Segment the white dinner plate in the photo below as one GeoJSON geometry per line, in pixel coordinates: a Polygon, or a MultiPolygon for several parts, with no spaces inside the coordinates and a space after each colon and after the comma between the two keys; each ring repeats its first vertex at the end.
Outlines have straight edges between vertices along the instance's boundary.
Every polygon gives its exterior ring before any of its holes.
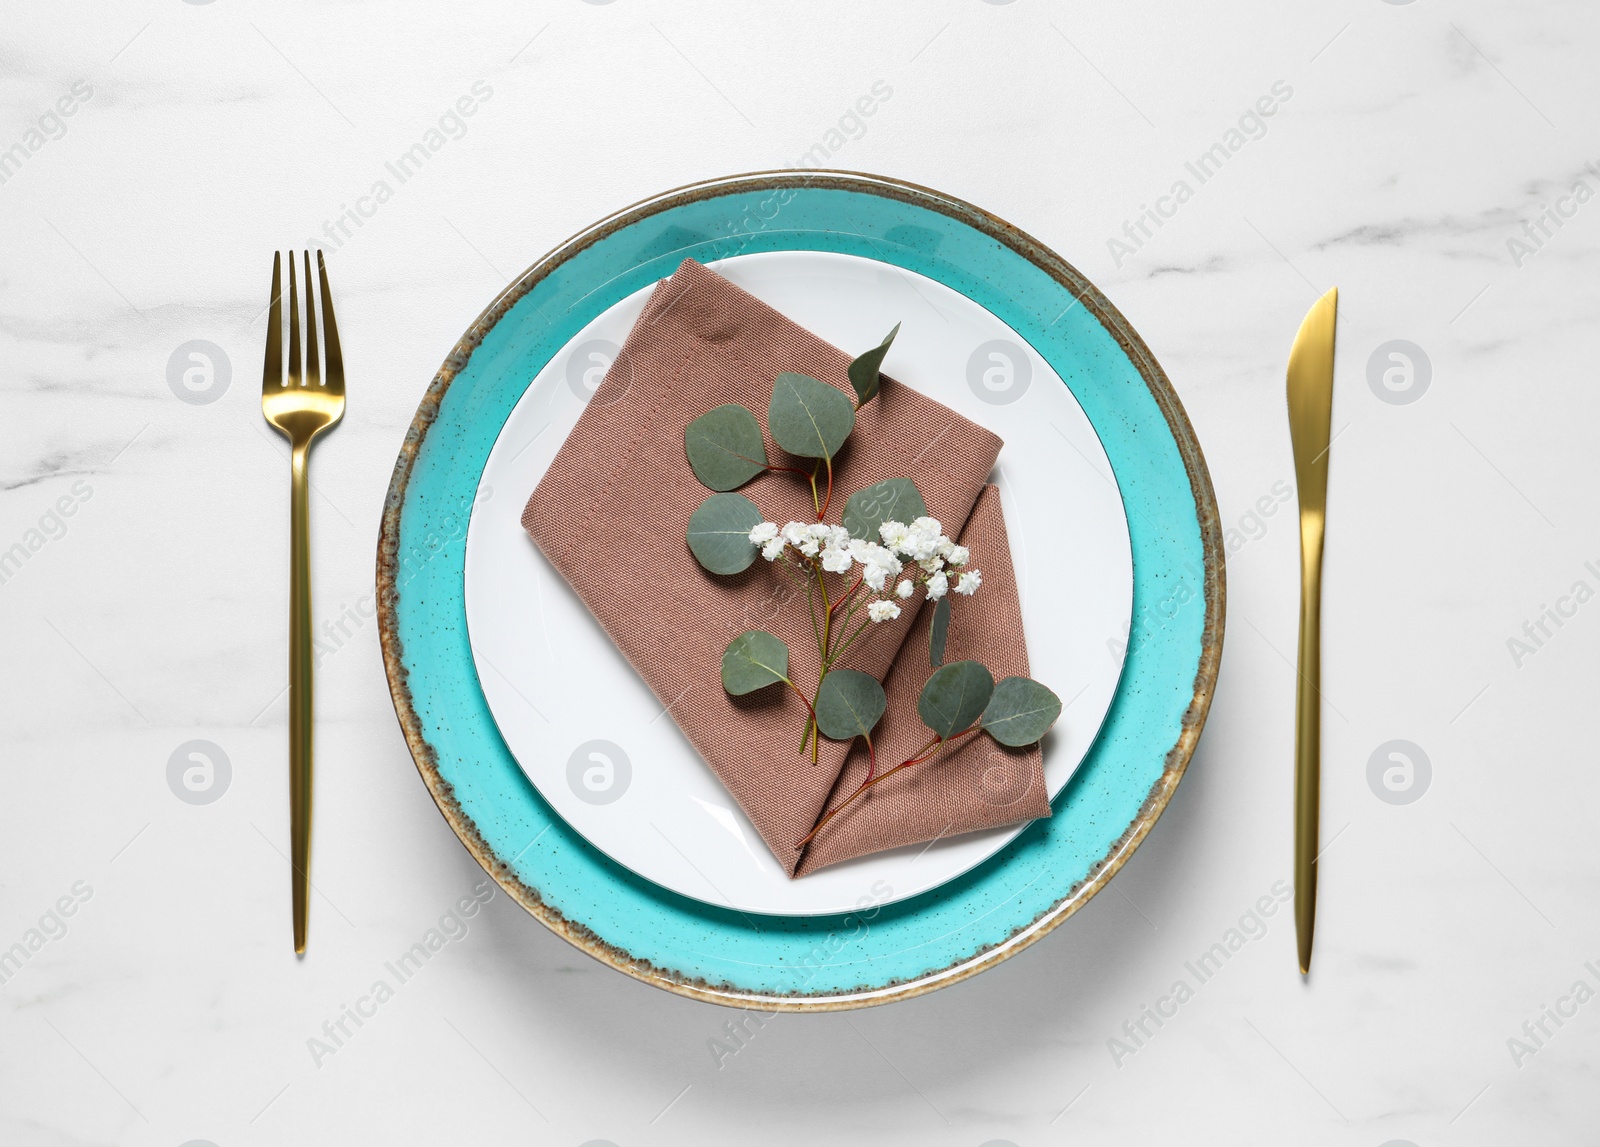
{"type": "MultiPolygon", "coordinates": [[[[581,413],[650,294],[646,288],[613,306],[584,328],[534,377],[502,428],[482,474],[469,525],[465,563],[465,607],[475,669],[498,729],[520,766],[545,799],[596,847],[641,876],[688,897],[753,913],[799,916],[850,912],[865,900],[904,899],[934,887],[976,866],[1012,840],[1025,826],[986,830],[863,857],[790,880],[737,805],[585,608],[520,527],[521,508],[581,413]]],[[[1063,789],[1093,741],[1115,697],[1132,612],[1133,568],[1125,511],[1109,462],[1089,421],[1060,377],[1008,325],[972,300],[923,275],[853,255],[797,251],[744,255],[712,264],[715,271],[839,348],[874,346],[896,321],[903,324],[884,371],[997,433],[1005,442],[996,469],[1018,582],[1032,675],[1059,694],[1066,708],[1045,746],[1045,777],[1052,799],[1063,789]]]]}

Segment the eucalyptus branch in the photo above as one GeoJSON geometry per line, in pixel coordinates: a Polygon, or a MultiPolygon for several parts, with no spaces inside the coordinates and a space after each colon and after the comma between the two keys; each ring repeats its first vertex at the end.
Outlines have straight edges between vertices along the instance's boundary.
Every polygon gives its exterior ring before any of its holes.
{"type": "Polygon", "coordinates": [[[953,597],[973,595],[983,582],[979,570],[968,568],[969,550],[946,535],[910,479],[888,478],[848,495],[838,525],[825,525],[836,485],[832,462],[856,426],[856,410],[879,393],[881,366],[899,327],[849,365],[854,403],[839,388],[803,374],[784,371],[775,378],[764,430],[754,412],[737,403],[714,407],[685,427],[685,454],[698,480],[713,492],[690,514],[685,535],[689,550],[706,572],[723,577],[741,574],[761,559],[783,562],[783,576],[803,584],[819,656],[816,691],[808,697],[789,676],[789,649],[781,638],[759,629],[741,633],[723,650],[722,681],[726,693],[738,697],[781,682],[801,698],[808,715],[800,746],[818,764],[821,737],[846,744],[861,736],[869,751],[866,777],[853,793],[823,815],[797,848],[805,848],[826,825],[884,779],[935,758],[945,747],[983,729],[1004,746],[1036,745],[1062,711],[1059,698],[1031,678],[1010,677],[996,684],[985,666],[970,660],[940,667],[953,597]],[[929,648],[935,670],[921,691],[916,711],[935,736],[913,756],[881,774],[871,733],[888,708],[882,682],[862,671],[836,666],[872,624],[898,619],[918,588],[935,608],[929,648]],[[771,523],[750,499],[734,491],[767,471],[806,478],[817,521],[771,523]],[[810,470],[769,463],[765,434],[791,458],[812,460],[810,470]],[[847,575],[859,565],[836,599],[829,594],[828,574],[847,575]]]}

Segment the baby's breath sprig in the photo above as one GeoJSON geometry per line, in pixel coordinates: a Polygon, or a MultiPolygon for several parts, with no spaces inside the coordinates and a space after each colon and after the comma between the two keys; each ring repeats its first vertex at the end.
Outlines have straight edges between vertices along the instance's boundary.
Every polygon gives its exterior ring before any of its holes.
{"type": "MultiPolygon", "coordinates": [[[[879,542],[853,536],[845,526],[792,522],[782,527],[765,520],[752,527],[746,537],[764,559],[796,572],[807,590],[820,658],[818,699],[829,672],[870,626],[901,617],[902,606],[920,587],[928,600],[938,601],[949,592],[971,597],[981,585],[981,572],[964,568],[971,553],[944,534],[939,520],[921,515],[908,524],[889,519],[878,525],[879,542]],[[842,592],[835,581],[831,595],[828,574],[846,579],[842,592]],[[952,585],[951,570],[957,571],[952,585]]],[[[802,737],[801,752],[812,743],[814,763],[818,752],[812,737],[819,728],[814,698],[812,713],[802,737]]]]}

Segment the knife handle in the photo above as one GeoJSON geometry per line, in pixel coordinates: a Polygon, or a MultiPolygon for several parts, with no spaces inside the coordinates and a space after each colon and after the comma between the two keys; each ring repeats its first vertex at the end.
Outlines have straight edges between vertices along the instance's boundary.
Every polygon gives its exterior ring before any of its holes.
{"type": "Polygon", "coordinates": [[[1295,835],[1294,891],[1299,966],[1303,975],[1309,973],[1315,918],[1320,805],[1320,612],[1324,520],[1321,512],[1301,511],[1301,570],[1302,574],[1296,716],[1295,835]]]}

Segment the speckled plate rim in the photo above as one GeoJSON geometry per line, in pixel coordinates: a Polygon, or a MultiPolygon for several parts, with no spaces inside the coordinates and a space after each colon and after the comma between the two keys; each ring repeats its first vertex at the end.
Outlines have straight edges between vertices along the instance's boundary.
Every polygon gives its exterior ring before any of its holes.
{"type": "MultiPolygon", "coordinates": [[[[1183,776],[1205,722],[1220,665],[1225,592],[1221,528],[1202,452],[1172,386],[1142,340],[1092,283],[1038,241],[982,210],[936,191],[889,178],[850,172],[784,171],[725,177],[664,193],[604,219],[544,257],[497,296],[452,350],[419,406],[396,463],[380,530],[377,579],[381,644],[393,701],[412,756],[441,813],[475,858],[520,905],[569,942],[619,971],[678,994],[726,1005],[795,1011],[857,1008],[916,996],[981,972],[1024,948],[1064,921],[1103,888],[1150,831],[1183,776]],[[542,801],[499,738],[473,675],[460,599],[465,517],[478,472],[464,476],[467,504],[440,496],[427,482],[449,484],[450,451],[463,436],[457,414],[493,421],[494,407],[468,385],[458,401],[451,388],[478,368],[493,373],[538,340],[498,327],[522,303],[524,325],[536,315],[556,348],[565,330],[689,256],[708,261],[743,252],[797,248],[854,252],[930,275],[970,295],[1011,323],[1070,385],[1102,438],[1124,494],[1135,551],[1135,617],[1121,689],[1093,750],[1056,803],[1056,816],[1039,821],[983,865],[941,887],[884,908],[864,894],[862,911],[841,917],[751,918],[679,897],[630,873],[591,847],[542,801]],[[573,291],[563,272],[586,255],[633,263],[577,297],[554,320],[540,307],[539,290],[573,291]],[[454,660],[452,682],[414,672],[441,648],[454,660]],[[856,218],[857,208],[903,221],[875,235],[856,218]],[[1107,336],[1133,373],[1114,379],[1122,364],[1098,361],[1107,336]],[[658,250],[618,247],[655,224],[658,250]],[[487,798],[495,780],[518,798],[516,810],[487,798]],[[963,250],[964,263],[951,263],[936,250],[948,238],[963,250]],[[715,224],[715,233],[676,226],[677,220],[715,224]],[[1049,873],[1065,883],[1035,887],[1049,873]]],[[[494,395],[502,421],[521,391],[494,395]]]]}

